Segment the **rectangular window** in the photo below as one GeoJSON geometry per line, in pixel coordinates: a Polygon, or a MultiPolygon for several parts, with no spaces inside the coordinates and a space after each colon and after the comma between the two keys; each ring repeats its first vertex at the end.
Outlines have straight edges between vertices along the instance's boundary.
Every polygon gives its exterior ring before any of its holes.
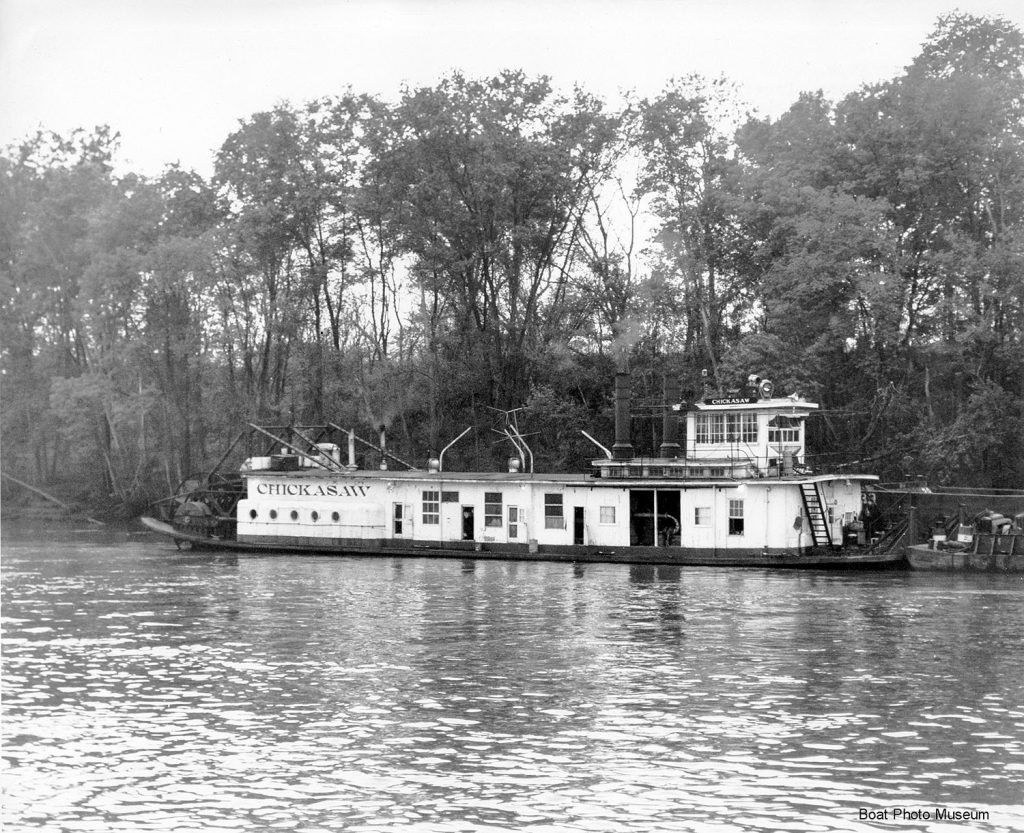
{"type": "Polygon", "coordinates": [[[616,523],[616,506],[601,506],[600,509],[599,520],[600,524],[612,525],[616,523]]]}
{"type": "Polygon", "coordinates": [[[404,519],[404,506],[400,503],[393,503],[393,535],[403,535],[404,519]]]}
{"type": "Polygon", "coordinates": [[[544,493],[545,505],[544,509],[545,519],[545,528],[550,529],[565,529],[565,524],[563,510],[563,495],[555,493],[544,493]]]}
{"type": "Polygon", "coordinates": [[[742,417],[741,430],[741,442],[749,444],[756,444],[759,439],[758,422],[756,414],[744,414],[742,417]]]}
{"type": "Polygon", "coordinates": [[[519,510],[517,506],[508,506],[508,538],[513,539],[518,538],[519,510]]]}
{"type": "Polygon", "coordinates": [[[710,526],[711,522],[711,507],[699,506],[694,508],[694,525],[700,527],[710,526]]]}
{"type": "Polygon", "coordinates": [[[503,511],[502,504],[502,493],[485,493],[484,500],[484,509],[485,527],[501,527],[503,511]]]}
{"type": "Polygon", "coordinates": [[[738,442],[739,436],[740,414],[727,414],[725,417],[725,440],[730,443],[738,442]]]}
{"type": "Polygon", "coordinates": [[[803,419],[778,415],[769,422],[769,429],[768,433],[769,443],[775,444],[790,443],[800,443],[800,430],[803,419]]]}
{"type": "Polygon", "coordinates": [[[708,469],[709,476],[714,477],[725,477],[725,467],[713,467],[708,469]]]}
{"type": "Polygon", "coordinates": [[[717,444],[725,442],[726,430],[726,414],[698,414],[696,418],[696,443],[717,444]]]}
{"type": "Polygon", "coordinates": [[[440,493],[436,491],[423,490],[422,495],[423,510],[422,514],[423,524],[439,524],[439,505],[440,493]]]}
{"type": "Polygon", "coordinates": [[[744,500],[729,500],[729,535],[744,535],[744,500]]]}
{"type": "Polygon", "coordinates": [[[758,440],[758,423],[756,414],[698,414],[696,418],[695,433],[695,440],[697,444],[730,443],[738,443],[755,444],[758,440]]]}
{"type": "Polygon", "coordinates": [[[721,414],[714,414],[709,416],[709,442],[714,443],[720,443],[724,442],[725,436],[725,415],[721,414]]]}
{"type": "Polygon", "coordinates": [[[443,491],[441,494],[441,503],[459,503],[459,491],[443,491]]]}
{"type": "Polygon", "coordinates": [[[699,444],[705,444],[709,443],[708,432],[708,426],[707,415],[698,414],[695,419],[695,442],[699,444]]]}
{"type": "Polygon", "coordinates": [[[757,443],[758,437],[757,414],[732,414],[727,416],[726,441],[732,443],[757,443]]]}
{"type": "Polygon", "coordinates": [[[756,414],[738,413],[729,414],[701,414],[696,416],[695,437],[697,443],[709,444],[714,443],[740,443],[753,444],[758,441],[758,423],[756,414]]]}

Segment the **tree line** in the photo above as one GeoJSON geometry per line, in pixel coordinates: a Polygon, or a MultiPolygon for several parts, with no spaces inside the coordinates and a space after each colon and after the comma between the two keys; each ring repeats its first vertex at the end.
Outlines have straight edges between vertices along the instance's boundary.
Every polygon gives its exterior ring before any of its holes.
{"type": "Polygon", "coordinates": [[[956,14],[941,17],[904,73],[833,101],[806,92],[776,121],[747,113],[729,81],[692,76],[671,80],[659,96],[610,104],[580,88],[561,93],[549,79],[511,70],[487,79],[451,74],[430,87],[404,88],[394,102],[352,91],[252,115],[223,141],[209,178],[173,165],[156,178],[114,173],[118,135],[107,126],[62,136],[41,132],[0,153],[0,438],[4,471],[82,502],[135,512],[213,462],[246,422],[299,425],[334,423],[372,437],[384,425],[396,454],[422,463],[470,425],[479,429],[449,452],[448,467],[495,467],[514,450],[492,430],[512,410],[542,470],[583,468],[596,453],[579,429],[610,439],[615,368],[630,368],[635,394],[634,442],[640,453],[657,453],[662,376],[676,374],[691,402],[706,385],[728,391],[754,372],[823,405],[808,427],[812,465],[859,465],[892,480],[919,473],[938,483],[1019,488],[1024,480],[1024,35],[1005,19],[956,14]]]}

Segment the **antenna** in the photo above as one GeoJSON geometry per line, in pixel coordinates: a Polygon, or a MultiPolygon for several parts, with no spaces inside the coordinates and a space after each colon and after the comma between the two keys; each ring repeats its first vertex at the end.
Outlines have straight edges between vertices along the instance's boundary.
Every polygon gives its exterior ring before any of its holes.
{"type": "Polygon", "coordinates": [[[522,464],[525,470],[527,462],[526,457],[529,457],[529,473],[534,473],[534,458],[532,452],[527,443],[523,434],[519,431],[517,413],[525,409],[522,407],[504,410],[487,406],[489,410],[493,410],[504,416],[505,428],[495,433],[504,434],[516,448],[522,464]]]}

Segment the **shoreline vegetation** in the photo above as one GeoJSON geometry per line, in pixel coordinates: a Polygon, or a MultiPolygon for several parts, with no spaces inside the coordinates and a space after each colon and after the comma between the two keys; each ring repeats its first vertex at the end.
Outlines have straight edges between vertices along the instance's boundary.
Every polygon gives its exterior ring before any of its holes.
{"type": "MultiPolygon", "coordinates": [[[[4,517],[65,506],[99,520],[135,517],[190,476],[208,470],[245,424],[344,426],[369,439],[386,432],[389,452],[422,466],[468,427],[476,429],[447,453],[451,470],[501,470],[512,448],[492,431],[512,411],[541,471],[582,471],[596,452],[581,432],[611,437],[613,373],[628,367],[635,393],[631,440],[639,455],[654,455],[660,441],[662,379],[675,375],[689,403],[708,389],[727,395],[753,372],[822,405],[807,427],[810,467],[875,472],[884,480],[1020,489],[1024,467],[1024,34],[1005,19],[954,13],[941,17],[903,73],[832,101],[808,91],[775,121],[747,113],[729,81],[693,76],[669,80],[660,96],[612,105],[579,88],[561,93],[549,79],[511,70],[487,79],[451,74],[430,87],[400,89],[392,101],[351,91],[253,114],[223,141],[210,179],[171,164],[157,179],[116,171],[117,132],[105,125],[63,136],[42,132],[0,152],[0,452],[4,517]]],[[[377,451],[360,449],[360,465],[377,468],[377,451]]]]}

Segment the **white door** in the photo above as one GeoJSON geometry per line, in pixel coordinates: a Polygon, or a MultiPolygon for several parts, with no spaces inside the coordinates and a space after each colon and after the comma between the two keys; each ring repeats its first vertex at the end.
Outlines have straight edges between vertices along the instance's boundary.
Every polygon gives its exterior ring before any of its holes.
{"type": "Polygon", "coordinates": [[[507,507],[507,538],[510,543],[515,543],[521,541],[522,526],[520,520],[519,507],[511,505],[507,507]]]}
{"type": "Polygon", "coordinates": [[[392,529],[393,538],[404,538],[411,537],[412,531],[412,513],[411,506],[406,504],[393,502],[392,529]]]}

